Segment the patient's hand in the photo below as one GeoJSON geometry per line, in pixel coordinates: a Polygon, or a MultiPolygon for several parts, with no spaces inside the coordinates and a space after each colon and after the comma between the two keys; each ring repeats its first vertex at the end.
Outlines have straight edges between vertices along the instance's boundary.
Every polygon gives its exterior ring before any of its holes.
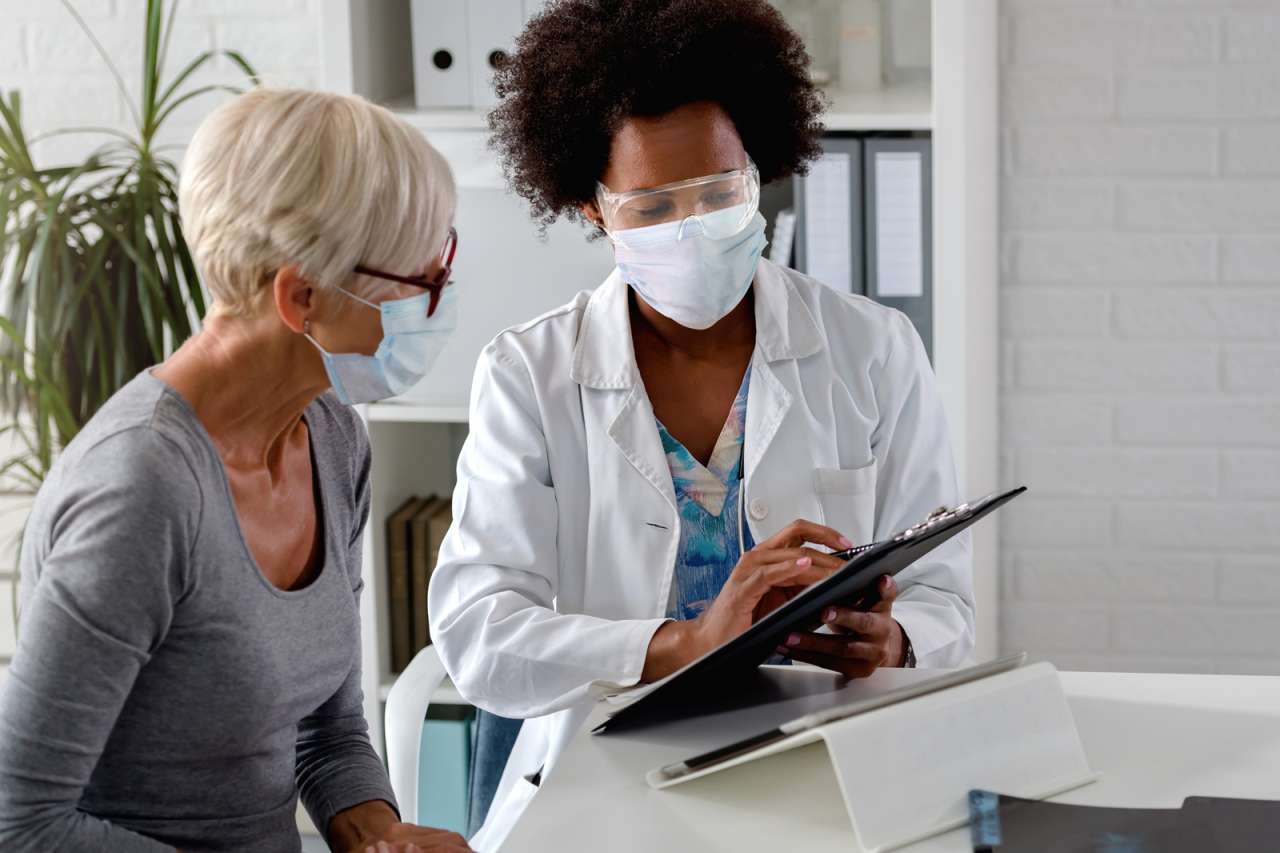
{"type": "Polygon", "coordinates": [[[402,823],[391,824],[384,833],[382,838],[353,849],[350,853],[468,853],[471,849],[461,835],[449,831],[402,823]]]}
{"type": "Polygon", "coordinates": [[[388,803],[380,800],[364,802],[338,813],[330,822],[328,836],[331,849],[348,853],[419,853],[467,853],[471,850],[463,837],[454,832],[400,822],[398,816],[388,803]]]}

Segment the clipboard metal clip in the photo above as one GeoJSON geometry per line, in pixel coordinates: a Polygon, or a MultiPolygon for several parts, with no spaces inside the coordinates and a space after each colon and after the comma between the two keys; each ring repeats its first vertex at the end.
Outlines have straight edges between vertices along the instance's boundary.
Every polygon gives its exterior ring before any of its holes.
{"type": "Polygon", "coordinates": [[[967,502],[952,508],[941,506],[929,513],[925,520],[904,530],[895,537],[895,541],[901,541],[915,537],[945,522],[969,512],[973,507],[967,502]]]}

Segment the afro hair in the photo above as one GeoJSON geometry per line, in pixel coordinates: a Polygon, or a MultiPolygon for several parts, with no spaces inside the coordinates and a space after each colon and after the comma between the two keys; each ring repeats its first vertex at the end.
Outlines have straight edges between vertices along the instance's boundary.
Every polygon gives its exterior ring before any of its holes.
{"type": "Polygon", "coordinates": [[[512,188],[530,203],[534,218],[545,226],[561,216],[582,221],[580,206],[594,198],[596,183],[607,169],[612,138],[621,121],[631,116],[658,117],[688,103],[707,101],[719,104],[731,119],[763,182],[806,172],[807,163],[820,154],[821,114],[826,104],[808,75],[809,58],[801,40],[766,0],[552,0],[518,37],[514,54],[497,70],[496,87],[500,102],[489,117],[495,147],[512,188]]]}

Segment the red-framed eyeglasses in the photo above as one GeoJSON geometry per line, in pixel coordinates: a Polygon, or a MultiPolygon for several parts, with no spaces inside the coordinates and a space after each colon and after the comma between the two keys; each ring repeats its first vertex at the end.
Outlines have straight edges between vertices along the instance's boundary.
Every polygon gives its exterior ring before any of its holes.
{"type": "Polygon", "coordinates": [[[409,285],[427,290],[430,294],[430,299],[427,316],[431,317],[437,309],[443,289],[450,284],[451,268],[456,253],[458,240],[456,228],[450,227],[446,241],[439,257],[442,267],[439,273],[433,277],[421,276],[404,276],[386,272],[362,265],[358,265],[353,269],[357,273],[409,285]]]}

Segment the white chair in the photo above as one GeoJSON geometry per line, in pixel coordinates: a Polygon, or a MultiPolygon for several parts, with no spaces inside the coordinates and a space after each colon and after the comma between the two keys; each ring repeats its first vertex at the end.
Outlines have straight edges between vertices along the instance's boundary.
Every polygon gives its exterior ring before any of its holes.
{"type": "Polygon", "coordinates": [[[421,740],[424,728],[424,722],[431,698],[443,682],[447,675],[434,645],[428,645],[421,650],[394,682],[387,696],[384,721],[388,768],[392,789],[400,808],[401,820],[407,823],[417,823],[418,816],[421,740]]]}

